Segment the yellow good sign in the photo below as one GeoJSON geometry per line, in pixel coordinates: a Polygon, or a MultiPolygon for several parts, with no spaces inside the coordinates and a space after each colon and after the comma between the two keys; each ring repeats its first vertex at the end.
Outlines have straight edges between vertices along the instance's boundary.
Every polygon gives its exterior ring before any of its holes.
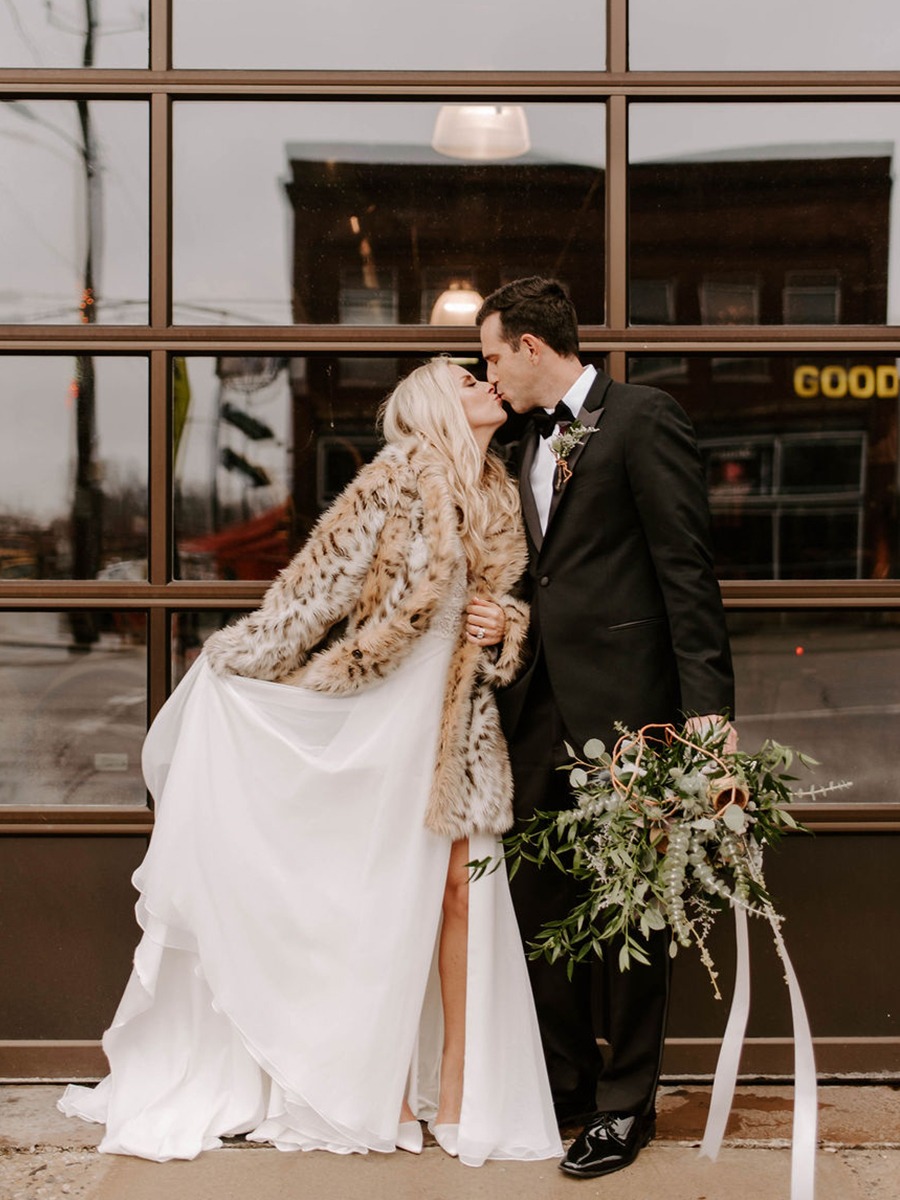
{"type": "Polygon", "coordinates": [[[837,399],[848,395],[857,399],[897,397],[900,392],[900,383],[897,365],[856,365],[849,367],[834,365],[819,367],[811,365],[801,365],[795,369],[793,379],[795,395],[805,398],[820,396],[837,399]]]}

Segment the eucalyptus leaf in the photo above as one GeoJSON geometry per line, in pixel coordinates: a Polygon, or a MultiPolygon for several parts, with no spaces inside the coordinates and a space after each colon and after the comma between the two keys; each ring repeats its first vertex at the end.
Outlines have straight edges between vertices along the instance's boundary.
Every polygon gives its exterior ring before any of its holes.
{"type": "Polygon", "coordinates": [[[584,744],[584,754],[586,758],[597,760],[605,753],[606,749],[605,743],[601,740],[597,738],[591,738],[584,744]]]}
{"type": "Polygon", "coordinates": [[[666,926],[666,919],[657,907],[652,907],[646,909],[643,915],[646,922],[652,930],[663,930],[666,926]]]}
{"type": "Polygon", "coordinates": [[[746,826],[746,816],[744,810],[735,804],[730,804],[724,809],[723,816],[724,822],[729,829],[736,833],[742,833],[746,826]]]}

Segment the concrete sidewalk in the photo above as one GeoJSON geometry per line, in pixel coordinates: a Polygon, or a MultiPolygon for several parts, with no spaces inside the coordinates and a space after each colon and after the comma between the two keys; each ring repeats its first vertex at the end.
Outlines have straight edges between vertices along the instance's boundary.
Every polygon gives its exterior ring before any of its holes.
{"type": "MultiPolygon", "coordinates": [[[[675,1200],[788,1200],[790,1188],[790,1129],[792,1094],[788,1087],[745,1085],[738,1088],[725,1146],[716,1163],[699,1159],[697,1152],[710,1090],[696,1085],[661,1089],[658,1137],[631,1168],[597,1181],[569,1180],[552,1163],[490,1163],[477,1171],[463,1166],[429,1143],[420,1157],[402,1153],[379,1155],[288,1154],[235,1141],[192,1162],[160,1164],[95,1153],[101,1129],[60,1116],[54,1108],[59,1085],[0,1086],[0,1200],[383,1200],[675,1200]]],[[[900,1088],[896,1085],[845,1085],[820,1087],[820,1149],[817,1162],[817,1200],[896,1200],[900,1193],[900,1088]]]]}

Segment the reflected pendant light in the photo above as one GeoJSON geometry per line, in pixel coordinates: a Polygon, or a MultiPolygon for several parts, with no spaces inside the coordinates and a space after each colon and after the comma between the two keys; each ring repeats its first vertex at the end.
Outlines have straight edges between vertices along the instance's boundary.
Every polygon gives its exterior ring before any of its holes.
{"type": "Polygon", "coordinates": [[[530,148],[530,138],[525,111],[521,105],[444,105],[439,109],[431,144],[436,151],[449,157],[479,161],[509,159],[525,154],[530,148]]]}
{"type": "Polygon", "coordinates": [[[483,302],[483,297],[476,291],[464,283],[455,282],[439,295],[432,309],[429,322],[436,325],[474,325],[475,317],[483,302]]]}

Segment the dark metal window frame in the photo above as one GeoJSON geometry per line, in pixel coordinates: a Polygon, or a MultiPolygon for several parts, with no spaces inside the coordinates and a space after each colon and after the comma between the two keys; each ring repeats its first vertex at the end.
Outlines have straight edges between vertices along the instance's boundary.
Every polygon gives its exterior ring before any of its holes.
{"type": "MultiPolygon", "coordinates": [[[[148,326],[8,325],[0,328],[0,353],[141,355],[149,358],[149,557],[147,582],[34,581],[0,582],[0,610],[106,608],[146,610],[148,617],[148,708],[155,714],[169,693],[170,615],[178,609],[255,607],[266,584],[176,581],[170,572],[172,469],[169,452],[172,357],[177,355],[417,352],[478,350],[476,331],[405,326],[196,326],[172,324],[172,114],[176,101],[492,100],[605,103],[606,127],[606,325],[582,327],[583,351],[605,354],[611,376],[625,380],[628,354],[755,353],[900,353],[900,326],[839,326],[827,331],[807,326],[628,326],[628,107],[631,102],[737,101],[828,102],[900,100],[900,72],[630,72],[627,67],[628,0],[607,0],[607,70],[602,72],[222,71],[171,69],[171,0],[150,0],[149,68],[145,70],[76,69],[0,69],[0,99],[133,99],[150,103],[150,317],[148,326]]],[[[732,609],[900,609],[900,581],[723,582],[725,604],[732,609]]],[[[149,809],[0,808],[0,833],[147,834],[153,822],[149,809]]],[[[900,830],[900,799],[895,805],[825,804],[798,806],[798,816],[816,830],[900,830]]]]}

